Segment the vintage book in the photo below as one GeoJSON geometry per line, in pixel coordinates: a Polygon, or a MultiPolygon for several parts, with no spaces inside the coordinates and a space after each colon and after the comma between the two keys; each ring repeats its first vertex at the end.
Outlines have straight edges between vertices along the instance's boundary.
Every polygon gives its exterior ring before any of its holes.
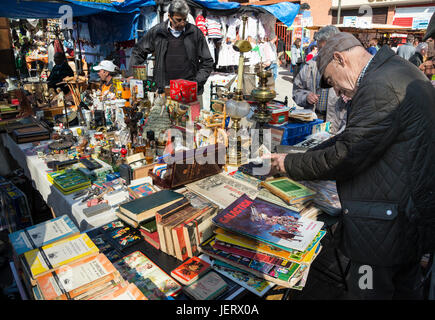
{"type": "Polygon", "coordinates": [[[28,273],[29,279],[34,279],[38,276],[43,275],[71,262],[87,258],[89,256],[99,254],[99,249],[93,242],[86,233],[84,233],[46,245],[40,248],[29,251],[24,253],[22,261],[24,265],[24,270],[28,273]]]}
{"type": "Polygon", "coordinates": [[[171,276],[177,280],[184,285],[188,285],[195,281],[205,273],[210,270],[211,264],[197,257],[193,257],[186,261],[178,267],[171,272],[171,276]]]}
{"type": "Polygon", "coordinates": [[[324,223],[320,221],[315,221],[302,217],[297,213],[265,201],[258,199],[251,200],[247,195],[243,195],[228,207],[217,214],[213,221],[217,226],[258,240],[285,250],[292,249],[301,251],[305,251],[322,227],[324,223]]]}
{"type": "Polygon", "coordinates": [[[172,229],[187,219],[188,219],[199,214],[201,210],[197,209],[190,205],[182,209],[178,212],[173,215],[166,223],[162,223],[163,227],[164,235],[164,241],[166,246],[166,250],[164,252],[175,257],[175,252],[174,243],[172,235],[172,229]]]}
{"type": "Polygon", "coordinates": [[[206,254],[215,259],[220,260],[245,271],[253,274],[256,276],[274,283],[288,288],[293,286],[299,281],[301,277],[294,277],[297,275],[296,271],[300,268],[300,264],[295,263],[294,262],[290,268],[282,268],[267,264],[256,260],[238,256],[224,251],[214,249],[213,246],[215,240],[214,236],[200,244],[200,251],[205,254],[206,254]]]}
{"type": "Polygon", "coordinates": [[[123,204],[119,206],[120,211],[132,219],[138,222],[144,221],[154,217],[156,212],[161,209],[183,198],[184,196],[171,190],[162,190],[143,197],[139,198],[123,204]]]}
{"type": "Polygon", "coordinates": [[[190,285],[183,288],[184,293],[190,297],[196,300],[212,300],[216,298],[220,295],[225,291],[227,287],[227,283],[214,271],[210,271],[205,275],[194,282],[190,285]]]}
{"type": "Polygon", "coordinates": [[[292,205],[290,205],[283,200],[279,197],[270,192],[269,190],[265,188],[261,188],[257,196],[258,199],[261,199],[269,202],[283,207],[296,212],[300,212],[304,207],[304,203],[299,203],[292,205]]]}
{"type": "Polygon", "coordinates": [[[157,231],[151,232],[149,232],[143,229],[139,229],[139,230],[143,237],[145,241],[146,241],[158,250],[160,250],[160,245],[159,236],[157,231]]]}
{"type": "Polygon", "coordinates": [[[26,252],[43,246],[65,238],[79,234],[79,230],[72,220],[66,215],[61,216],[18,231],[9,234],[9,239],[16,254],[20,255],[26,252]]]}
{"type": "Polygon", "coordinates": [[[109,242],[104,235],[100,233],[96,234],[89,234],[88,232],[88,235],[94,243],[99,249],[100,253],[104,254],[111,262],[115,261],[121,258],[122,256],[122,252],[117,249],[116,249],[114,245],[109,242]]]}
{"type": "Polygon", "coordinates": [[[260,184],[262,186],[291,205],[298,203],[302,203],[308,200],[313,198],[316,192],[310,189],[299,183],[292,180],[287,177],[282,177],[264,181],[260,184]]]}
{"type": "Polygon", "coordinates": [[[128,285],[128,282],[124,280],[120,274],[118,272],[119,276],[113,280],[106,282],[105,282],[98,286],[94,288],[90,289],[82,294],[76,297],[74,300],[98,300],[98,296],[99,297],[114,291],[121,287],[124,287],[128,285]]]}
{"type": "Polygon", "coordinates": [[[156,224],[155,217],[150,218],[149,220],[145,220],[141,222],[137,222],[119,211],[120,210],[115,210],[115,215],[121,220],[127,224],[135,228],[139,229],[143,229],[149,232],[152,232],[157,230],[156,228],[156,224]]]}
{"type": "Polygon", "coordinates": [[[341,213],[341,205],[337,190],[336,183],[335,181],[299,181],[300,183],[313,190],[317,192],[313,199],[313,203],[319,208],[323,211],[331,215],[336,216],[341,213]]]}
{"type": "Polygon", "coordinates": [[[116,291],[112,292],[109,293],[98,297],[98,300],[148,300],[143,294],[137,287],[137,286],[131,283],[127,286],[118,288],[116,291]]]}
{"type": "MultiPolygon", "coordinates": [[[[136,251],[114,263],[115,267],[119,270],[124,279],[130,282],[134,282],[147,298],[151,300],[158,298],[158,296],[151,297],[148,295],[150,286],[145,286],[143,292],[140,285],[136,281],[140,279],[149,279],[155,287],[156,287],[167,296],[175,296],[181,289],[181,285],[161,269],[152,261],[140,251],[136,251]]],[[[156,294],[154,290],[152,294],[156,294]]]]}
{"type": "Polygon", "coordinates": [[[73,299],[79,295],[84,293],[93,288],[97,287],[118,277],[120,277],[119,273],[113,265],[103,253],[96,256],[91,256],[79,261],[74,262],[63,266],[51,273],[46,274],[36,278],[37,285],[45,300],[68,300],[73,299]]]}
{"type": "Polygon", "coordinates": [[[224,173],[220,173],[206,178],[187,185],[186,186],[187,189],[196,193],[218,205],[222,209],[227,207],[245,193],[254,200],[258,193],[258,189],[244,181],[232,177],[224,173]]]}
{"type": "Polygon", "coordinates": [[[137,185],[128,187],[127,189],[129,193],[129,195],[131,199],[135,199],[149,195],[157,191],[156,190],[150,183],[144,183],[137,185]]]}
{"type": "Polygon", "coordinates": [[[207,255],[201,254],[200,258],[212,264],[212,266],[215,271],[232,280],[256,295],[260,297],[264,296],[269,290],[275,286],[274,283],[257,277],[245,271],[238,268],[232,266],[222,261],[216,259],[212,261],[210,259],[207,255]]]}
{"type": "Polygon", "coordinates": [[[267,244],[260,241],[225,230],[221,228],[217,228],[213,231],[216,233],[216,240],[257,252],[263,253],[268,255],[274,257],[288,261],[303,264],[310,264],[315,251],[316,251],[316,246],[320,245],[320,241],[327,232],[321,229],[312,242],[305,251],[289,250],[284,250],[267,244]]]}
{"type": "Polygon", "coordinates": [[[186,244],[186,240],[184,236],[184,226],[192,221],[201,215],[205,214],[209,211],[213,211],[216,209],[213,207],[206,207],[201,209],[197,209],[197,212],[186,219],[185,219],[180,223],[172,228],[171,233],[172,231],[172,240],[175,253],[175,257],[179,260],[183,261],[188,258],[186,244]]]}
{"type": "Polygon", "coordinates": [[[167,248],[167,242],[166,244],[164,225],[173,222],[180,215],[182,211],[188,208],[192,211],[192,207],[187,199],[183,198],[182,200],[178,201],[156,213],[156,225],[160,243],[160,250],[166,253],[168,249],[167,248]]]}
{"type": "Polygon", "coordinates": [[[209,238],[213,235],[213,231],[215,227],[212,221],[218,210],[218,208],[214,208],[214,210],[207,211],[183,226],[183,231],[186,249],[188,258],[198,254],[198,247],[200,243],[209,238]]]}

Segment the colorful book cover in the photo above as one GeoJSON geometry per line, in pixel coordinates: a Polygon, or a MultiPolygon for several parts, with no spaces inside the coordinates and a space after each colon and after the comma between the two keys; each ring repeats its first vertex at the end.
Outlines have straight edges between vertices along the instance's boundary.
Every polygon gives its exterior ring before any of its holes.
{"type": "Polygon", "coordinates": [[[64,238],[78,234],[79,230],[72,220],[66,215],[58,217],[18,231],[9,234],[10,241],[17,255],[20,255],[30,250],[35,249],[54,242],[64,238]]]}
{"type": "Polygon", "coordinates": [[[243,195],[228,207],[220,212],[213,218],[213,222],[218,226],[223,228],[267,243],[285,250],[292,249],[301,251],[305,251],[315,237],[323,226],[323,222],[315,221],[302,217],[300,217],[298,213],[259,199],[252,200],[247,195],[243,195]]]}
{"type": "Polygon", "coordinates": [[[213,235],[213,231],[215,228],[212,221],[217,212],[217,208],[213,209],[215,210],[210,210],[191,221],[183,226],[183,232],[186,245],[187,256],[192,257],[198,253],[198,248],[200,243],[209,238],[213,235]]]}
{"type": "Polygon", "coordinates": [[[117,229],[107,233],[105,235],[108,241],[110,241],[116,248],[117,249],[122,251],[122,250],[131,246],[137,243],[142,240],[142,238],[140,234],[137,230],[128,226],[126,227],[117,229]]]}
{"type": "MultiPolygon", "coordinates": [[[[115,267],[119,270],[121,274],[127,281],[132,282],[133,279],[148,279],[162,292],[167,296],[175,296],[181,289],[181,285],[161,269],[152,261],[140,251],[136,251],[115,263],[115,267]]],[[[151,301],[153,297],[148,296],[147,292],[142,291],[151,301]]],[[[134,282],[141,290],[141,286],[135,281],[134,282]]],[[[148,285],[143,288],[149,289],[151,285],[148,285]]]]}
{"type": "MultiPolygon", "coordinates": [[[[227,277],[240,285],[251,292],[260,297],[264,296],[269,290],[275,286],[274,282],[267,281],[258,277],[257,277],[250,273],[230,265],[222,261],[216,259],[212,262],[212,266],[214,270],[227,277]]],[[[208,258],[206,261],[209,260],[207,255],[201,255],[200,257],[204,259],[208,258]]]]}
{"type": "Polygon", "coordinates": [[[46,272],[67,264],[71,262],[99,252],[98,248],[89,237],[86,233],[84,233],[62,240],[49,244],[38,249],[34,249],[25,253],[24,254],[24,259],[33,278],[46,272]]]}
{"type": "Polygon", "coordinates": [[[216,240],[227,243],[254,251],[260,252],[262,253],[293,262],[304,264],[307,264],[311,262],[312,252],[319,243],[326,233],[326,231],[322,230],[319,231],[318,235],[314,238],[312,242],[305,251],[292,250],[283,250],[279,248],[266,244],[260,241],[225,230],[221,228],[217,228],[213,231],[216,233],[216,240]]]}
{"type": "Polygon", "coordinates": [[[286,287],[289,287],[295,284],[300,279],[295,278],[296,271],[300,268],[300,264],[293,263],[290,268],[282,268],[252,259],[239,256],[220,250],[214,249],[213,246],[215,241],[215,237],[211,237],[211,238],[200,244],[200,251],[215,259],[220,260],[245,271],[253,274],[256,276],[286,287]]]}
{"type": "Polygon", "coordinates": [[[155,192],[155,190],[151,184],[149,183],[144,183],[137,185],[128,187],[129,195],[134,199],[146,196],[155,192]]]}
{"type": "Polygon", "coordinates": [[[207,262],[195,256],[188,260],[183,263],[178,267],[171,272],[171,276],[185,285],[188,285],[194,281],[210,269],[211,265],[207,262]]]}

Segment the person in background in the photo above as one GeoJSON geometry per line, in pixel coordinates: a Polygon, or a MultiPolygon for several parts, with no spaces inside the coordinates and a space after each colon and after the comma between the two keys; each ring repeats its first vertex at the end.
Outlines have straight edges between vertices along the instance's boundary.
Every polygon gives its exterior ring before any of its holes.
{"type": "Polygon", "coordinates": [[[418,38],[415,38],[413,42],[413,43],[414,48],[418,48],[416,47],[418,46],[420,42],[418,38]]]}
{"type": "Polygon", "coordinates": [[[397,55],[407,60],[415,53],[415,48],[413,45],[414,37],[412,34],[408,34],[407,38],[406,43],[399,47],[398,47],[397,51],[397,55]]]}
{"type": "Polygon", "coordinates": [[[277,59],[280,66],[282,67],[287,64],[285,57],[285,45],[284,40],[280,37],[278,37],[277,46],[276,44],[277,50],[277,59]]]}
{"type": "Polygon", "coordinates": [[[128,75],[132,75],[133,70],[133,66],[143,64],[149,54],[155,55],[154,72],[154,79],[158,88],[163,89],[170,84],[170,80],[179,79],[183,79],[197,82],[198,86],[198,99],[201,105],[204,86],[213,69],[214,60],[211,55],[207,41],[202,31],[194,24],[188,23],[187,18],[190,10],[188,4],[183,0],[175,0],[170,3],[168,10],[168,19],[153,27],[137,42],[132,51],[131,57],[128,70],[128,75]]]}
{"type": "Polygon", "coordinates": [[[368,46],[367,50],[370,54],[374,56],[377,52],[378,50],[377,48],[378,40],[374,38],[369,41],[369,48],[368,46]]]}
{"type": "Polygon", "coordinates": [[[73,69],[69,66],[64,53],[58,52],[54,54],[54,62],[55,64],[50,73],[49,77],[47,78],[47,82],[48,88],[52,88],[56,90],[57,88],[61,88],[64,93],[68,93],[69,91],[68,86],[64,84],[60,85],[58,83],[62,82],[65,77],[69,77],[74,76],[73,69]]]}
{"type": "MultiPolygon", "coordinates": [[[[320,75],[318,71],[316,61],[318,54],[305,64],[297,76],[293,79],[293,99],[296,104],[306,109],[311,109],[316,113],[318,118],[330,123],[330,133],[335,134],[344,129],[346,122],[346,102],[331,89],[324,89],[320,88],[320,75]]],[[[330,37],[340,32],[338,28],[332,25],[328,25],[320,29],[316,34],[315,38],[319,52],[330,37]]]]}
{"type": "Polygon", "coordinates": [[[417,45],[414,55],[410,57],[409,61],[418,67],[425,61],[427,54],[428,49],[428,45],[426,42],[422,42],[417,45]]]}
{"type": "Polygon", "coordinates": [[[96,66],[92,68],[96,71],[98,71],[98,75],[100,78],[100,89],[103,96],[108,95],[106,94],[111,93],[116,94],[116,89],[113,83],[113,77],[117,75],[117,71],[118,69],[117,67],[112,61],[108,60],[103,60],[96,66]]]}
{"type": "Polygon", "coordinates": [[[294,42],[291,48],[291,62],[293,70],[293,78],[295,78],[299,72],[301,67],[303,63],[303,59],[301,49],[301,39],[297,38],[294,42]]]}
{"type": "Polygon", "coordinates": [[[317,44],[313,44],[312,47],[311,51],[310,52],[306,57],[306,62],[310,61],[313,57],[317,55],[318,51],[317,44]]]}
{"type": "Polygon", "coordinates": [[[433,82],[432,82],[435,86],[435,79],[434,79],[435,71],[435,55],[434,42],[432,39],[428,39],[430,40],[427,40],[428,46],[427,57],[426,61],[422,63],[419,67],[419,69],[423,71],[423,73],[427,76],[430,81],[434,80],[433,82]]]}

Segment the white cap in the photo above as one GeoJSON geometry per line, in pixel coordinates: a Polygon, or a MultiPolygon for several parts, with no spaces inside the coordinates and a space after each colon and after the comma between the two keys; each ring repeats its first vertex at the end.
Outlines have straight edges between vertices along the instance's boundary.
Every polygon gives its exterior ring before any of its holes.
{"type": "Polygon", "coordinates": [[[117,67],[112,61],[107,60],[103,60],[96,66],[92,68],[97,71],[101,70],[105,70],[109,72],[114,72],[117,67]]]}

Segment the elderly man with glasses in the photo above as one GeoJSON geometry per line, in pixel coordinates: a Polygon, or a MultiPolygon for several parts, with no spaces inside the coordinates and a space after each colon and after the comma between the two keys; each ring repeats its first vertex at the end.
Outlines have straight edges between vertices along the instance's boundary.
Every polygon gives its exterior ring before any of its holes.
{"type": "Polygon", "coordinates": [[[351,34],[342,32],[331,37],[319,53],[317,61],[322,87],[333,87],[337,95],[343,95],[352,98],[346,126],[343,132],[304,153],[271,154],[271,166],[295,180],[336,180],[342,211],[334,236],[341,250],[351,261],[349,272],[348,287],[353,299],[423,299],[420,261],[423,254],[435,252],[435,180],[433,176],[435,169],[435,90],[424,74],[409,62],[396,55],[388,46],[384,46],[373,56],[367,52],[358,40],[351,34]]]}

